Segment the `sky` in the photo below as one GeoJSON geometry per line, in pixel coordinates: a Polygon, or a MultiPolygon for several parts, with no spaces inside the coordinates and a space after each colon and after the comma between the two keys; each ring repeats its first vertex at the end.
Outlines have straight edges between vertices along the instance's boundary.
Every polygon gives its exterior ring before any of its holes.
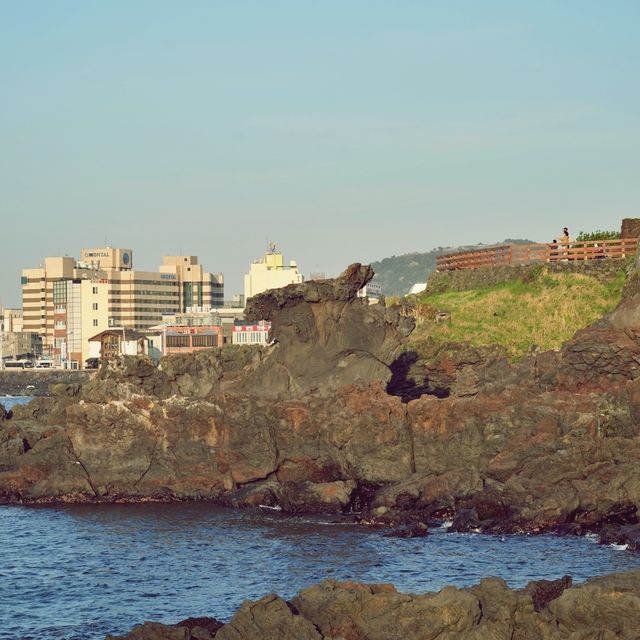
{"type": "Polygon", "coordinates": [[[38,266],[46,255],[78,255],[83,247],[131,247],[136,269],[156,269],[164,255],[197,255],[207,271],[224,273],[226,298],[242,290],[242,276],[273,240],[305,275],[317,271],[333,277],[354,261],[368,262],[406,253],[518,237],[548,243],[567,225],[572,232],[619,228],[622,217],[640,217],[640,1],[443,1],[271,1],[56,0],[51,2],[0,0],[0,305],[20,306],[20,269],[38,266]]]}

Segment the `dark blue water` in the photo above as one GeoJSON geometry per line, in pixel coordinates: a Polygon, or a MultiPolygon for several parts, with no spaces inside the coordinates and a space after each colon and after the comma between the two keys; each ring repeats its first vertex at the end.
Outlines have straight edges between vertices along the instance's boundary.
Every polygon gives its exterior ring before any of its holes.
{"type": "Polygon", "coordinates": [[[190,616],[210,615],[227,620],[245,598],[256,598],[274,591],[288,598],[302,588],[328,577],[369,582],[392,582],[402,591],[421,592],[439,589],[446,584],[471,585],[488,575],[500,575],[512,586],[521,586],[531,579],[554,578],[570,573],[578,581],[592,575],[640,567],[640,557],[619,549],[599,546],[589,539],[516,536],[499,537],[452,534],[437,529],[427,538],[406,540],[383,537],[382,532],[324,518],[287,517],[277,513],[222,509],[204,504],[32,507],[0,507],[0,639],[103,639],[106,632],[123,633],[142,620],[175,622],[190,616]]]}

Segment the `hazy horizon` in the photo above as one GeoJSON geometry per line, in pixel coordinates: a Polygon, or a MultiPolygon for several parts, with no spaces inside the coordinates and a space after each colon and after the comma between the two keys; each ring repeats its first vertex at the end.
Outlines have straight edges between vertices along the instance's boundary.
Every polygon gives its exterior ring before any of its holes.
{"type": "Polygon", "coordinates": [[[367,262],[442,246],[495,242],[513,236],[548,242],[566,225],[572,232],[619,228],[623,217],[639,217],[640,47],[635,31],[640,21],[640,3],[624,2],[459,2],[243,3],[147,1],[16,3],[0,0],[0,66],[5,94],[0,107],[0,176],[3,241],[0,280],[0,305],[20,306],[19,270],[38,266],[46,255],[78,255],[83,247],[118,246],[133,249],[136,269],[156,269],[164,255],[195,254],[207,270],[225,274],[225,298],[242,291],[242,276],[273,240],[304,274],[321,271],[332,277],[354,261],[367,262]]]}

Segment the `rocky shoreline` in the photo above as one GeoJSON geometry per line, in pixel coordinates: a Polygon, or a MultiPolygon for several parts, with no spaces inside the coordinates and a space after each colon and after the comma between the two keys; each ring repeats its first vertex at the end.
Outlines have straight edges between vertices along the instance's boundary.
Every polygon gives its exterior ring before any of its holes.
{"type": "Polygon", "coordinates": [[[362,523],[401,527],[423,535],[432,519],[453,519],[453,531],[589,534],[638,548],[640,541],[637,511],[640,500],[640,300],[636,276],[631,277],[622,304],[604,319],[577,334],[560,352],[538,353],[512,365],[495,349],[473,349],[461,344],[435,348],[427,359],[412,358],[404,345],[414,323],[401,308],[370,306],[354,294],[373,275],[369,268],[354,264],[337,280],[294,285],[252,298],[246,314],[272,320],[274,344],[266,349],[239,347],[164,358],[159,369],[141,357],[111,361],[86,383],[53,385],[50,398],[37,398],[0,425],[0,503],[111,502],[206,500],[235,507],[265,505],[291,512],[353,513],[362,523]]]}
{"type": "MultiPolygon", "coordinates": [[[[368,266],[353,265],[339,279],[294,285],[254,297],[247,310],[248,319],[265,318],[272,321],[274,343],[265,349],[240,347],[165,358],[159,368],[143,358],[125,358],[105,364],[88,382],[51,386],[51,396],[15,408],[12,418],[0,411],[0,503],[115,502],[206,500],[233,507],[269,506],[287,513],[316,512],[350,514],[364,525],[391,527],[400,538],[427,534],[433,520],[452,519],[451,530],[460,532],[598,534],[602,542],[624,544],[639,550],[640,460],[640,288],[637,273],[630,277],[620,307],[595,324],[581,331],[558,352],[536,353],[516,364],[509,363],[496,348],[479,349],[461,345],[434,346],[428,357],[419,357],[405,348],[414,321],[399,307],[370,306],[354,294],[374,275],[368,266]]],[[[301,594],[291,606],[271,596],[254,611],[276,607],[294,626],[279,636],[259,635],[249,627],[226,625],[217,638],[314,637],[381,638],[350,621],[339,636],[299,609],[301,594]]],[[[322,584],[317,593],[328,591],[354,605],[360,598],[389,599],[383,617],[415,598],[372,587],[322,584]]],[[[474,628],[489,621],[481,606],[482,618],[463,612],[441,614],[465,624],[441,627],[440,637],[490,637],[474,628]]],[[[494,582],[487,583],[511,603],[501,623],[519,625],[523,597],[494,582]]],[[[536,632],[494,637],[547,638],[555,622],[536,611],[536,632]]],[[[578,598],[596,591],[604,602],[613,597],[598,587],[586,586],[566,590],[578,598]]],[[[206,633],[183,627],[163,637],[206,638],[206,633]]],[[[610,577],[616,587],[639,580],[636,574],[628,578],[610,577]]],[[[480,598],[471,590],[455,590],[456,598],[480,598]]],[[[599,578],[586,585],[604,585],[599,578]]]]}
{"type": "Polygon", "coordinates": [[[485,578],[478,585],[468,588],[447,587],[436,593],[402,594],[389,584],[363,584],[328,580],[303,590],[289,602],[274,594],[268,595],[255,602],[246,601],[226,624],[212,618],[193,618],[174,625],[146,622],[122,637],[107,635],[106,640],[343,640],[487,640],[524,640],[631,639],[640,637],[640,570],[590,579],[581,585],[573,585],[569,576],[553,581],[542,580],[531,582],[522,590],[512,590],[500,578],[485,578]]]}

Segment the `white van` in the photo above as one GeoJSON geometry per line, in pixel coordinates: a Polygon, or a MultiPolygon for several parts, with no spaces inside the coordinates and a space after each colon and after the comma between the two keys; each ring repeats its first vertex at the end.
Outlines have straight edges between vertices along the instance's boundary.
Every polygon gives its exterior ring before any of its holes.
{"type": "Polygon", "coordinates": [[[36,361],[35,368],[42,369],[47,369],[54,368],[55,364],[53,360],[38,360],[40,361],[36,361]]]}

